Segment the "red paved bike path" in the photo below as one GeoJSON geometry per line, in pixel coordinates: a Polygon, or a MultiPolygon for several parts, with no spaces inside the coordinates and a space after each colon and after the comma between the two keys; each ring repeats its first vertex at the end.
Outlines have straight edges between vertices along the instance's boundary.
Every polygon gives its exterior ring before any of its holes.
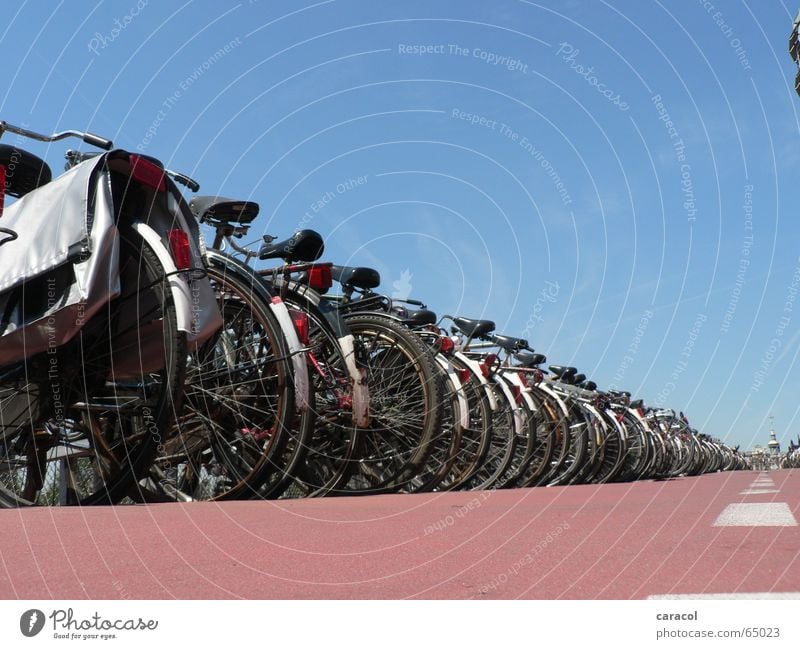
{"type": "Polygon", "coordinates": [[[502,491],[266,502],[198,503],[96,508],[64,508],[0,511],[0,597],[25,599],[274,598],[638,598],[667,593],[800,592],[800,526],[714,527],[715,520],[729,503],[783,503],[800,520],[800,470],[769,472],[776,493],[741,495],[760,475],[756,472],[741,472],[655,482],[502,491]]]}

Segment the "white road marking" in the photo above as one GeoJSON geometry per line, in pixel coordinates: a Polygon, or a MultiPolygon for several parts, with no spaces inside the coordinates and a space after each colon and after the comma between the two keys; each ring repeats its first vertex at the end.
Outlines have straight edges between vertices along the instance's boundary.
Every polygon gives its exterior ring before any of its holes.
{"type": "Polygon", "coordinates": [[[761,489],[757,488],[755,489],[748,489],[741,492],[740,491],[740,495],[755,495],[762,494],[779,493],[779,490],[773,489],[761,489]]]}
{"type": "Polygon", "coordinates": [[[714,526],[797,526],[798,524],[787,503],[734,503],[727,506],[712,525],[714,526]]]}
{"type": "Polygon", "coordinates": [[[705,593],[695,594],[661,594],[648,596],[647,599],[652,600],[660,599],[671,600],[693,599],[704,600],[750,600],[754,599],[777,600],[789,600],[800,599],[800,592],[756,592],[754,593],[717,593],[709,594],[705,593]]]}

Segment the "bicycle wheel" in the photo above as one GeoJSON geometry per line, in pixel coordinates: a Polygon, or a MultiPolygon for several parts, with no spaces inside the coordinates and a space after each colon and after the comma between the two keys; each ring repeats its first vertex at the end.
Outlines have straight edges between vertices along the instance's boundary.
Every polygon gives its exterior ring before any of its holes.
{"type": "Polygon", "coordinates": [[[95,314],[74,339],[52,353],[29,359],[20,371],[0,378],[0,395],[3,418],[0,439],[0,502],[6,506],[41,504],[108,504],[120,501],[133,481],[148,469],[165,430],[180,401],[186,353],[185,335],[178,331],[175,309],[162,267],[153,249],[132,230],[123,227],[120,234],[120,295],[95,314]]]}
{"type": "Polygon", "coordinates": [[[623,428],[613,415],[606,411],[598,410],[598,413],[603,420],[601,424],[604,428],[603,442],[604,448],[603,461],[593,478],[593,483],[602,484],[613,481],[622,468],[627,450],[623,428]]]}
{"type": "MultiPolygon", "coordinates": [[[[272,477],[277,481],[285,472],[284,463],[293,461],[284,455],[287,442],[299,428],[295,415],[288,349],[279,324],[269,308],[269,296],[257,275],[247,273],[219,256],[209,257],[208,274],[224,323],[220,332],[201,347],[192,349],[188,357],[184,408],[168,436],[147,480],[141,483],[140,497],[149,500],[191,499],[196,500],[223,500],[253,496],[272,477]]],[[[302,445],[295,442],[294,449],[298,453],[302,445]]]]}
{"type": "Polygon", "coordinates": [[[433,441],[442,424],[443,387],[430,350],[419,338],[392,319],[381,314],[352,313],[344,316],[344,320],[357,342],[367,374],[370,404],[370,426],[361,431],[363,440],[359,456],[351,462],[352,472],[348,481],[337,488],[338,493],[379,493],[393,490],[404,484],[423,464],[433,450],[433,441]]]}
{"type": "Polygon", "coordinates": [[[510,397],[516,401],[513,413],[513,418],[515,433],[514,453],[510,463],[502,475],[498,478],[493,486],[495,488],[506,488],[513,487],[525,472],[529,464],[533,459],[533,455],[537,439],[536,434],[537,421],[532,408],[522,393],[522,385],[514,382],[511,378],[501,372],[501,380],[506,382],[507,388],[512,390],[510,397]]]}
{"type": "Polygon", "coordinates": [[[632,481],[642,479],[646,469],[649,464],[652,454],[647,433],[639,421],[626,409],[622,411],[621,422],[626,432],[626,438],[625,442],[627,450],[622,471],[617,475],[616,481],[632,481]]]}
{"type": "Polygon", "coordinates": [[[468,367],[460,358],[454,357],[451,361],[458,370],[466,370],[465,376],[469,378],[462,383],[461,389],[466,396],[469,408],[468,427],[462,430],[461,440],[454,463],[449,473],[438,485],[437,490],[451,490],[458,489],[474,475],[479,469],[489,451],[492,438],[492,412],[488,396],[476,377],[472,376],[468,367]]]}
{"type": "Polygon", "coordinates": [[[461,485],[461,489],[476,490],[490,489],[508,468],[514,457],[516,441],[516,433],[513,414],[514,404],[509,402],[504,392],[496,385],[492,383],[488,383],[485,388],[492,391],[498,407],[492,413],[492,435],[488,452],[478,468],[470,479],[461,485]]]}
{"type": "Polygon", "coordinates": [[[361,432],[353,421],[352,403],[353,387],[340,340],[323,312],[308,298],[300,292],[284,287],[284,299],[288,306],[306,314],[309,322],[308,349],[309,376],[312,387],[314,421],[302,457],[291,472],[291,480],[282,485],[281,496],[285,498],[326,496],[336,492],[339,486],[348,480],[361,445],[361,432]]]}
{"type": "Polygon", "coordinates": [[[535,410],[531,414],[533,420],[530,424],[535,426],[536,442],[533,449],[531,458],[524,470],[516,481],[516,486],[521,487],[533,486],[545,473],[549,471],[556,446],[556,439],[555,410],[551,404],[547,402],[542,393],[533,389],[529,389],[530,397],[535,405],[535,410]]]}
{"type": "Polygon", "coordinates": [[[440,373],[445,390],[442,396],[442,419],[439,430],[430,442],[432,449],[426,461],[410,477],[404,485],[398,485],[397,491],[413,493],[434,490],[447,476],[456,462],[461,448],[462,436],[465,427],[462,424],[462,407],[468,412],[468,406],[465,399],[460,398],[461,386],[457,383],[458,379],[448,375],[448,372],[453,372],[452,368],[447,369],[448,361],[440,356],[437,360],[437,369],[440,373]]]}
{"type": "Polygon", "coordinates": [[[577,477],[583,468],[589,446],[589,424],[586,420],[582,411],[573,403],[566,401],[569,414],[567,421],[569,430],[569,441],[566,447],[566,452],[558,472],[548,481],[548,486],[557,486],[569,484],[577,477]]]}

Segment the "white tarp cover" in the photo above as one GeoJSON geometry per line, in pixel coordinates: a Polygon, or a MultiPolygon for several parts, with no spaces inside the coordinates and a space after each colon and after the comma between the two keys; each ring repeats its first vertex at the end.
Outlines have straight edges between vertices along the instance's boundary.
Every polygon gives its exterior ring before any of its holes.
{"type": "Polygon", "coordinates": [[[73,337],[88,319],[119,292],[118,243],[111,193],[106,174],[98,173],[107,156],[98,156],[77,166],[51,182],[31,192],[5,209],[0,225],[16,232],[19,237],[0,246],[0,366],[16,362],[65,343],[73,337]]]}

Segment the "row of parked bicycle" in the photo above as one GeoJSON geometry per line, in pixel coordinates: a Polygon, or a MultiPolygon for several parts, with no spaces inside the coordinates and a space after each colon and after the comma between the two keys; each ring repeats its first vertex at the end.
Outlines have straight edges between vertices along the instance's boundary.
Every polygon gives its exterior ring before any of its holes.
{"type": "Polygon", "coordinates": [[[800,468],[800,448],[795,447],[788,451],[783,459],[781,463],[781,468],[800,468]]]}
{"type": "MultiPolygon", "coordinates": [[[[66,173],[54,181],[46,163],[29,153],[7,146],[0,148],[0,170],[5,169],[5,193],[19,198],[3,216],[0,306],[4,309],[0,368],[0,500],[4,505],[288,497],[562,485],[672,477],[748,467],[739,452],[693,429],[682,415],[665,408],[650,408],[624,391],[603,391],[574,368],[550,364],[523,339],[497,333],[493,321],[437,315],[415,300],[397,301],[379,292],[378,271],[319,261],[325,247],[319,233],[303,229],[282,242],[266,235],[255,248],[241,245],[260,209],[256,202],[198,195],[186,202],[176,183],[196,193],[200,186],[187,176],[165,169],[158,160],[117,150],[101,154],[68,151],[66,173]],[[198,223],[215,232],[210,247],[203,242],[198,223]],[[256,269],[253,259],[279,264],[256,269]],[[28,237],[25,250],[8,251],[28,237]],[[24,267],[21,254],[34,259],[24,267]]],[[[75,131],[48,137],[0,122],[0,129],[47,142],[73,135],[110,150],[111,141],[75,131]]]]}

